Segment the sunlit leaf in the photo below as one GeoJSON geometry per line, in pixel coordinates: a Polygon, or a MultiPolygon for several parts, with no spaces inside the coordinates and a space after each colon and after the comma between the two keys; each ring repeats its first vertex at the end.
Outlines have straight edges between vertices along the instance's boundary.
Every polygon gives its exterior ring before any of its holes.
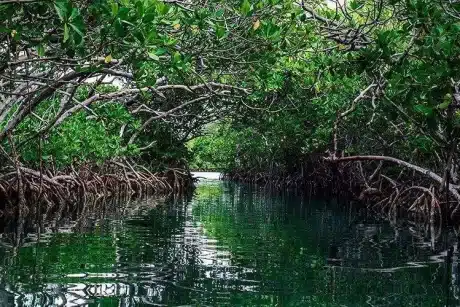
{"type": "Polygon", "coordinates": [[[224,37],[226,33],[226,29],[222,26],[217,26],[215,30],[217,38],[219,38],[219,39],[224,37]]]}
{"type": "Polygon", "coordinates": [[[251,11],[251,5],[249,1],[248,0],[244,0],[242,4],[240,9],[241,13],[247,16],[248,16],[250,11],[251,11]]]}
{"type": "Polygon", "coordinates": [[[118,13],[119,7],[117,2],[115,1],[114,0],[111,4],[111,12],[113,17],[115,17],[118,13]]]}
{"type": "Polygon", "coordinates": [[[112,55],[110,54],[106,56],[104,60],[105,63],[110,63],[112,60],[112,55]]]}
{"type": "Polygon", "coordinates": [[[150,58],[156,61],[159,61],[160,59],[158,55],[154,52],[149,52],[148,54],[150,58]]]}
{"type": "Polygon", "coordinates": [[[260,20],[256,20],[253,24],[253,30],[257,30],[260,26],[260,20]]]}
{"type": "Polygon", "coordinates": [[[440,104],[437,107],[437,109],[443,110],[449,107],[449,106],[452,102],[452,96],[450,94],[446,94],[444,97],[444,101],[440,104]]]}
{"type": "Polygon", "coordinates": [[[155,52],[155,54],[159,56],[163,55],[167,53],[167,49],[163,48],[158,48],[155,52]]]}
{"type": "Polygon", "coordinates": [[[181,54],[179,52],[175,52],[173,56],[173,61],[176,63],[181,61],[181,54]]]}

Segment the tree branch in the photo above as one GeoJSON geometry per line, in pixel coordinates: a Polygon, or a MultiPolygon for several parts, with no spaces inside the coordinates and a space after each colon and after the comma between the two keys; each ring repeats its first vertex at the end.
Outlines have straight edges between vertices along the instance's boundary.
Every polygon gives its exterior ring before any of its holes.
{"type": "MultiPolygon", "coordinates": [[[[443,184],[443,178],[437,174],[429,170],[413,164],[407,162],[399,159],[387,156],[374,156],[370,155],[368,156],[352,156],[339,158],[331,157],[325,158],[326,162],[327,161],[338,163],[350,162],[359,161],[385,161],[393,163],[403,167],[408,168],[423,175],[428,177],[437,182],[441,185],[443,184]]],[[[449,190],[458,202],[460,203],[460,195],[458,191],[459,185],[449,184],[449,190]]]]}

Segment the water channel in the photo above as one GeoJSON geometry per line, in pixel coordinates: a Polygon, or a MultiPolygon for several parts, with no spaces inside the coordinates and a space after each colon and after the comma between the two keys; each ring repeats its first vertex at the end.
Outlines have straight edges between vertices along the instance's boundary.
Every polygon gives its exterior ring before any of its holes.
{"type": "Polygon", "coordinates": [[[122,214],[106,214],[104,218],[96,218],[85,227],[74,227],[71,221],[59,228],[48,229],[39,234],[29,230],[22,246],[16,248],[8,241],[6,232],[0,238],[0,306],[458,306],[460,280],[457,267],[457,241],[454,229],[440,231],[423,225],[407,223],[392,223],[341,202],[315,199],[295,191],[273,192],[266,189],[215,180],[215,174],[212,180],[202,179],[192,197],[166,200],[154,199],[128,203],[122,214]]]}

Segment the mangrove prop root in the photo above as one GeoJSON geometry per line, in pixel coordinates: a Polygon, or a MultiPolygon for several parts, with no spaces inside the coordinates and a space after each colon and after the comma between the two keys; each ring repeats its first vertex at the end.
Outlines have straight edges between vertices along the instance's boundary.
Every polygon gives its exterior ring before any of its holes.
{"type": "Polygon", "coordinates": [[[3,215],[15,215],[22,220],[31,214],[36,215],[42,214],[43,218],[52,218],[57,221],[68,212],[79,212],[83,214],[90,209],[89,204],[96,206],[110,198],[140,197],[150,194],[161,194],[180,193],[193,185],[192,176],[186,171],[173,169],[160,173],[152,173],[144,167],[140,167],[131,161],[124,160],[116,162],[112,161],[101,167],[86,165],[82,166],[77,170],[73,167],[59,172],[49,170],[42,172],[21,166],[19,162],[14,163],[13,169],[7,169],[2,177],[0,175],[0,205],[0,210],[3,215]]]}
{"type": "Polygon", "coordinates": [[[274,168],[268,171],[261,171],[254,169],[245,170],[237,169],[224,173],[223,179],[263,185],[275,188],[296,188],[309,191],[314,193],[335,196],[341,195],[365,203],[369,210],[375,210],[393,221],[400,214],[432,223],[442,224],[443,216],[453,216],[460,202],[459,186],[452,183],[447,186],[451,200],[446,197],[446,193],[442,193],[443,178],[437,174],[427,169],[392,157],[372,156],[337,157],[333,155],[326,158],[319,158],[315,161],[309,161],[289,171],[274,168]]]}
{"type": "Polygon", "coordinates": [[[360,164],[365,161],[372,162],[379,161],[379,165],[370,177],[374,177],[376,172],[380,172],[384,161],[412,171],[411,178],[403,183],[395,183],[402,175],[402,170],[396,180],[391,179],[383,175],[380,176],[391,183],[392,187],[397,191],[396,197],[391,200],[389,214],[395,214],[397,208],[402,208],[404,203],[410,203],[412,199],[412,205],[405,209],[409,211],[414,211],[428,218],[433,223],[438,215],[440,221],[442,221],[441,215],[444,211],[452,220],[460,207],[460,186],[446,181],[446,176],[443,177],[430,170],[393,157],[385,156],[358,156],[340,157],[330,156],[324,160],[336,164],[353,162],[360,164]],[[452,207],[440,208],[441,198],[449,198],[451,195],[456,201],[456,205],[452,207]],[[419,182],[427,184],[426,179],[430,180],[430,188],[423,187],[419,182]],[[406,189],[399,192],[399,186],[406,189]],[[445,187],[449,193],[442,193],[445,187]],[[414,195],[418,193],[424,193],[421,195],[414,195]],[[407,182],[411,182],[408,186],[407,182]]]}

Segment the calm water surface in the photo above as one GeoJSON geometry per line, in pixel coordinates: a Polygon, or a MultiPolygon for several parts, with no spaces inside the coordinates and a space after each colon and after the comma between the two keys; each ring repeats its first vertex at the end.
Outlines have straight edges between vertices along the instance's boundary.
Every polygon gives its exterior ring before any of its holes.
{"type": "Polygon", "coordinates": [[[458,306],[457,245],[455,231],[440,231],[413,225],[393,225],[356,212],[351,207],[324,201],[310,200],[288,193],[275,195],[245,186],[215,181],[202,181],[195,194],[189,201],[150,201],[130,204],[123,214],[107,214],[107,218],[94,220],[88,227],[75,229],[72,224],[40,234],[30,232],[21,248],[14,248],[4,233],[0,249],[0,306],[287,306],[458,306]],[[446,257],[448,248],[452,249],[452,257],[446,257]]]}

